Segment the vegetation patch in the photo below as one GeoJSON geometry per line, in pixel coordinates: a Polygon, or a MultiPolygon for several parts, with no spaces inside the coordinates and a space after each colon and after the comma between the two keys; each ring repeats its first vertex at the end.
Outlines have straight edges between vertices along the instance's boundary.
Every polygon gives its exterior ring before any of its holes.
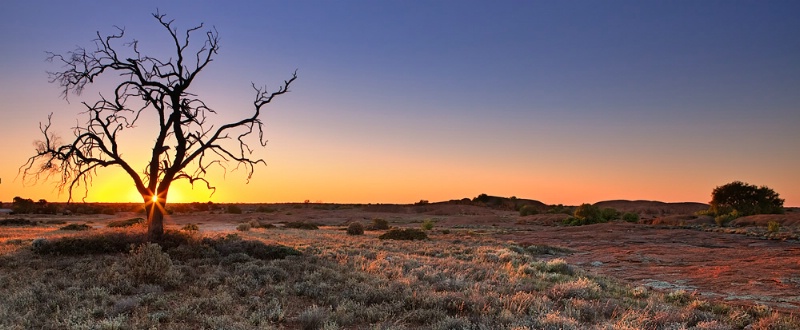
{"type": "Polygon", "coordinates": [[[38,222],[20,218],[15,218],[13,219],[6,219],[0,220],[0,226],[36,226],[38,222]]]}
{"type": "Polygon", "coordinates": [[[129,227],[141,224],[145,222],[145,218],[136,217],[138,218],[134,218],[125,220],[118,220],[110,221],[107,225],[107,227],[112,228],[120,228],[129,227]]]}
{"type": "Polygon", "coordinates": [[[320,228],[317,224],[305,222],[289,222],[284,225],[285,228],[297,229],[314,230],[316,230],[320,228]]]}
{"type": "Polygon", "coordinates": [[[363,235],[364,233],[364,226],[359,222],[351,222],[348,226],[346,231],[348,235],[363,235]]]}
{"type": "Polygon", "coordinates": [[[390,227],[387,220],[379,218],[374,218],[373,220],[372,218],[372,223],[366,228],[369,230],[386,230],[390,228],[390,227]]]}
{"type": "Polygon", "coordinates": [[[378,237],[379,239],[402,240],[424,240],[428,239],[427,234],[423,231],[419,229],[409,228],[405,229],[397,228],[393,228],[378,237]]]}
{"type": "Polygon", "coordinates": [[[90,230],[91,228],[89,225],[85,224],[79,224],[73,223],[59,228],[60,230],[73,231],[81,231],[90,230]]]}

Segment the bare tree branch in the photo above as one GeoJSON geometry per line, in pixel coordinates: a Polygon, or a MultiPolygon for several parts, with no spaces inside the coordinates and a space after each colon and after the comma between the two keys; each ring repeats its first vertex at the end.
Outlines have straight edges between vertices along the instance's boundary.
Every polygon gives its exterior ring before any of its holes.
{"type": "MultiPolygon", "coordinates": [[[[266,145],[263,123],[260,118],[265,106],[277,96],[287,93],[292,82],[297,79],[296,71],[275,92],[268,92],[266,87],[253,86],[255,97],[252,111],[240,120],[216,126],[210,122],[209,116],[217,113],[195,94],[189,91],[193,82],[212,61],[219,50],[219,35],[216,29],[204,30],[203,23],[181,32],[162,14],[156,12],[153,16],[167,33],[174,52],[171,58],[157,58],[142,54],[138,40],[124,41],[126,29],[115,27],[117,32],[103,37],[98,31],[93,50],[80,47],[65,54],[48,53],[47,60],[62,64],[62,70],[48,73],[50,82],[60,85],[62,98],[68,99],[69,94],[79,95],[99,76],[112,72],[121,79],[108,97],[101,94],[96,102],[84,102],[86,121],[75,125],[72,139],[64,142],[51,132],[52,113],[39,129],[45,138],[35,143],[36,153],[19,169],[25,179],[34,183],[41,178],[59,177],[58,190],[69,192],[69,200],[73,201],[73,191],[83,185],[85,197],[98,168],[119,166],[128,174],[147,206],[158,195],[157,206],[163,209],[170,186],[176,180],[188,180],[192,185],[197,181],[205,183],[206,188],[216,191],[206,177],[211,166],[220,166],[225,174],[228,170],[225,164],[231,162],[246,169],[248,183],[258,164],[266,164],[264,160],[252,158],[253,149],[251,143],[258,142],[262,147],[266,145]],[[134,159],[124,159],[119,141],[124,131],[137,128],[143,118],[155,118],[154,122],[144,124],[157,126],[158,131],[151,141],[151,153],[140,174],[128,163],[134,159]],[[195,36],[202,36],[203,40],[198,44],[193,43],[195,36]],[[155,116],[143,116],[145,112],[155,116]]],[[[156,207],[151,207],[151,218],[160,216],[156,207]]]]}

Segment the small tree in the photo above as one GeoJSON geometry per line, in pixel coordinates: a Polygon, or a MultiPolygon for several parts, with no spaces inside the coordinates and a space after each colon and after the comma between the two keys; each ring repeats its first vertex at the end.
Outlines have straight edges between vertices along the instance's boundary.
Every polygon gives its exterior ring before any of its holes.
{"type": "Polygon", "coordinates": [[[83,102],[87,121],[73,128],[74,137],[63,143],[51,130],[51,113],[46,124],[39,124],[44,140],[36,143],[36,152],[20,169],[24,177],[35,181],[41,176],[48,177],[52,175],[60,177],[59,191],[68,190],[69,201],[73,201],[73,190],[83,184],[86,194],[97,169],[105,167],[119,167],[127,174],[143,200],[148,220],[148,236],[152,241],[163,236],[163,218],[171,184],[178,180],[186,180],[193,184],[198,181],[205,183],[207,189],[215,190],[206,179],[206,173],[211,166],[233,162],[246,169],[248,182],[257,164],[265,164],[264,160],[251,158],[251,144],[258,143],[263,147],[266,143],[260,117],[266,106],[277,96],[288,92],[289,86],[297,77],[295,73],[274,92],[252,85],[255,93],[252,110],[241,119],[222,125],[211,123],[208,119],[217,112],[202,101],[191,89],[193,83],[210,63],[219,50],[219,36],[215,29],[203,30],[203,24],[181,32],[162,14],[156,13],[152,15],[164,29],[171,43],[171,54],[160,58],[142,54],[137,40],[120,42],[126,32],[119,27],[116,34],[101,36],[98,31],[94,50],[79,48],[64,55],[49,53],[48,60],[62,63],[63,71],[49,73],[50,81],[60,85],[64,99],[71,93],[80,95],[84,88],[100,76],[120,77],[115,87],[94,102],[83,102]],[[135,129],[140,126],[154,126],[159,129],[153,138],[138,138],[140,143],[153,143],[150,156],[142,167],[134,166],[119,143],[123,130],[135,129]],[[154,119],[149,125],[138,125],[141,118],[154,119]],[[189,42],[199,31],[200,43],[189,42]]]}
{"type": "Polygon", "coordinates": [[[780,198],[778,193],[765,186],[760,187],[739,181],[735,181],[724,185],[716,187],[712,192],[712,198],[709,211],[717,216],[729,214],[735,211],[738,215],[743,216],[758,214],[770,214],[783,213],[783,206],[784,200],[780,198]]]}

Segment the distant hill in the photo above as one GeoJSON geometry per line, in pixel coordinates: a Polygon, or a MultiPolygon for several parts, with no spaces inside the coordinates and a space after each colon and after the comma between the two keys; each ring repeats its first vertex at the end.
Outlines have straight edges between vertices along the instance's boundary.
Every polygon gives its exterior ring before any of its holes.
{"type": "Polygon", "coordinates": [[[541,211],[545,211],[549,208],[548,205],[536,200],[516,198],[517,197],[507,197],[491,196],[486,194],[482,194],[472,199],[466,198],[459,200],[453,200],[441,203],[457,205],[467,205],[482,206],[494,209],[502,210],[515,211],[519,210],[523,205],[530,205],[541,211]]]}

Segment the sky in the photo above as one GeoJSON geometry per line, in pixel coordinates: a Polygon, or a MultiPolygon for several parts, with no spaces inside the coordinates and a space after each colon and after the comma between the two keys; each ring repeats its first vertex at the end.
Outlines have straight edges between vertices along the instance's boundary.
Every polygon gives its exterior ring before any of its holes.
{"type": "MultiPolygon", "coordinates": [[[[47,51],[63,54],[80,46],[90,48],[97,32],[107,36],[118,26],[154,54],[166,54],[168,36],[150,15],[157,10],[171,18],[180,31],[202,23],[219,31],[221,48],[218,55],[193,86],[193,92],[220,113],[214,120],[219,125],[250,114],[254,95],[250,83],[274,90],[297,69],[298,78],[287,93],[268,106],[264,117],[268,146],[256,149],[254,156],[265,160],[248,183],[245,171],[213,171],[208,177],[217,188],[213,195],[206,188],[177,182],[170,191],[170,202],[249,202],[406,203],[471,198],[481,194],[534,199],[550,204],[580,204],[615,199],[708,202],[713,188],[736,180],[775,189],[789,206],[800,206],[800,19],[800,1],[162,1],[113,2],[33,0],[0,2],[0,135],[4,159],[0,163],[0,201],[9,202],[14,196],[64,202],[68,195],[55,190],[55,180],[26,184],[17,172],[34,151],[33,142],[41,137],[37,126],[53,112],[53,128],[66,138],[81,115],[81,101],[91,102],[113,90],[113,78],[101,79],[81,95],[63,99],[57,86],[48,82],[47,71],[57,71],[61,66],[45,61],[47,51]]],[[[99,170],[85,201],[141,202],[130,178],[117,168],[99,170]]],[[[142,124],[136,129],[124,131],[131,161],[138,170],[146,165],[137,148],[153,144],[152,125],[142,124]]]]}

